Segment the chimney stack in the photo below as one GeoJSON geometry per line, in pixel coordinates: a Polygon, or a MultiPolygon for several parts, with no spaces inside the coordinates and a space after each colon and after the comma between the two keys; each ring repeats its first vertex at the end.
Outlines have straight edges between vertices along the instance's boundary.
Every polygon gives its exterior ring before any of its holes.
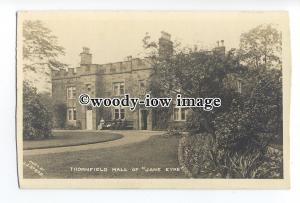
{"type": "Polygon", "coordinates": [[[171,35],[169,33],[162,31],[161,33],[161,37],[159,39],[159,57],[162,58],[168,58],[172,56],[173,54],[173,42],[171,40],[171,35]]]}
{"type": "Polygon", "coordinates": [[[87,47],[83,47],[83,51],[80,53],[81,59],[80,64],[83,65],[92,64],[92,54],[89,53],[90,49],[87,47]]]}
{"type": "Polygon", "coordinates": [[[218,39],[217,43],[217,47],[213,48],[213,53],[220,56],[224,57],[225,56],[225,52],[226,50],[224,44],[224,40],[220,40],[220,42],[218,39]],[[221,43],[221,47],[220,45],[221,43]]]}
{"type": "Polygon", "coordinates": [[[127,61],[132,61],[132,56],[130,55],[131,56],[127,56],[127,61]]]}

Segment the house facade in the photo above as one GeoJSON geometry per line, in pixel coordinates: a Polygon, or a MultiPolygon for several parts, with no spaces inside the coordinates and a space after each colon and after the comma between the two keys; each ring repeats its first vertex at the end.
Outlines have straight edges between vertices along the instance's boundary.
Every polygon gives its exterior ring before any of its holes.
{"type": "MultiPolygon", "coordinates": [[[[146,93],[152,71],[151,59],[147,58],[142,59],[129,57],[124,61],[105,64],[92,64],[92,53],[91,55],[89,48],[84,47],[82,53],[80,53],[81,61],[79,67],[66,70],[52,71],[52,96],[55,103],[61,103],[66,105],[67,110],[66,119],[67,125],[75,126],[80,129],[92,130],[96,130],[101,120],[107,121],[112,120],[122,120],[131,121],[133,129],[149,130],[153,130],[153,120],[154,116],[151,109],[138,106],[133,112],[128,108],[106,108],[102,107],[98,108],[93,108],[89,106],[80,105],[78,101],[78,96],[83,93],[89,94],[92,97],[110,98],[117,97],[123,97],[124,94],[130,94],[130,97],[138,97],[143,99],[146,93]]],[[[168,33],[162,32],[162,36],[159,40],[159,55],[165,57],[173,55],[173,45],[171,37],[168,33]]],[[[179,124],[186,121],[187,113],[186,109],[174,109],[169,120],[179,124]]]]}

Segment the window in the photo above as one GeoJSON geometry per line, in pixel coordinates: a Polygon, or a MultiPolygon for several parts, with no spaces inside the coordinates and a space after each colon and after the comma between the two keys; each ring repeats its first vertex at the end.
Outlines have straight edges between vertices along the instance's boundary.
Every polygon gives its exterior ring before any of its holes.
{"type": "Polygon", "coordinates": [[[70,99],[74,99],[76,96],[76,88],[74,87],[68,87],[67,90],[67,98],[70,99]]]}
{"type": "Polygon", "coordinates": [[[77,117],[76,112],[77,114],[75,107],[73,110],[73,120],[77,120],[77,117]]]}
{"type": "Polygon", "coordinates": [[[114,119],[125,119],[125,109],[121,108],[115,108],[114,111],[114,119]]]}
{"type": "Polygon", "coordinates": [[[68,108],[68,119],[69,121],[73,121],[76,120],[76,115],[77,117],[76,112],[76,108],[68,108]]]}
{"type": "Polygon", "coordinates": [[[113,90],[114,96],[118,96],[124,94],[125,92],[125,87],[124,82],[115,82],[117,83],[113,83],[113,90]]]}
{"type": "Polygon", "coordinates": [[[179,120],[179,108],[174,108],[174,119],[175,121],[179,120]]]}
{"type": "Polygon", "coordinates": [[[182,109],[181,107],[181,120],[186,120],[186,109],[182,109]]]}
{"type": "Polygon", "coordinates": [[[186,119],[186,115],[187,111],[186,108],[174,108],[174,121],[185,121],[186,119]]]}
{"type": "Polygon", "coordinates": [[[240,80],[238,80],[237,83],[237,91],[238,93],[242,93],[242,84],[240,80]]]}
{"type": "Polygon", "coordinates": [[[120,119],[125,119],[125,109],[120,109],[120,119]]]}

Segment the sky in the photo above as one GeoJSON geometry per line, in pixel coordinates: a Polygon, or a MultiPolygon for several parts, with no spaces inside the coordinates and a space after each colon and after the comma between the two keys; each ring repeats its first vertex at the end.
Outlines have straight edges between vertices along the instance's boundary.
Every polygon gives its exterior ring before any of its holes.
{"type": "Polygon", "coordinates": [[[90,51],[93,55],[93,63],[101,64],[115,62],[124,60],[127,56],[142,57],[144,52],[142,45],[142,40],[147,31],[153,40],[158,40],[161,30],[171,34],[171,39],[180,42],[182,46],[188,46],[192,47],[196,44],[201,48],[209,49],[216,46],[216,41],[220,40],[224,40],[227,49],[239,47],[239,38],[241,34],[250,30],[258,25],[271,23],[280,28],[281,24],[281,14],[274,12],[265,13],[261,12],[197,12],[131,12],[32,12],[26,12],[21,15],[22,19],[41,20],[58,38],[58,44],[64,47],[66,55],[60,59],[72,67],[78,67],[80,60],[79,54],[82,50],[82,47],[89,47],[90,51]]]}

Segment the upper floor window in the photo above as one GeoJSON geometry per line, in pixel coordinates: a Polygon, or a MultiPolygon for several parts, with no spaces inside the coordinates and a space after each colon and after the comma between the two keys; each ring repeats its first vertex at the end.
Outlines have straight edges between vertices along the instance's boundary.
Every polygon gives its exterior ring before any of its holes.
{"type": "Polygon", "coordinates": [[[67,98],[70,99],[74,99],[76,96],[76,87],[67,87],[67,98]]]}
{"type": "Polygon", "coordinates": [[[125,87],[124,82],[116,82],[114,83],[113,84],[113,92],[114,96],[118,96],[124,94],[125,92],[125,87]]]}
{"type": "Polygon", "coordinates": [[[187,109],[185,108],[174,108],[174,112],[173,113],[174,117],[174,121],[186,121],[186,119],[187,109]]]}

